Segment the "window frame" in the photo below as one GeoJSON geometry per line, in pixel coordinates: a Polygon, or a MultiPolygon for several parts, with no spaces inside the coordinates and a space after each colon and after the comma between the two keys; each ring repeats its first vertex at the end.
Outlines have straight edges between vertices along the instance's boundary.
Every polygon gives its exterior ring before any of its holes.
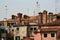
{"type": "Polygon", "coordinates": [[[19,27],[17,27],[16,30],[19,31],[19,27]]]}
{"type": "Polygon", "coordinates": [[[19,39],[20,40],[20,36],[17,36],[16,35],[15,40],[17,40],[18,37],[19,39]]]}
{"type": "Polygon", "coordinates": [[[36,29],[36,27],[34,27],[34,32],[36,29]]]}
{"type": "Polygon", "coordinates": [[[47,38],[48,36],[48,34],[46,33],[44,33],[44,38],[47,38]]]}
{"type": "Polygon", "coordinates": [[[33,28],[30,28],[30,31],[33,31],[33,28]]]}
{"type": "Polygon", "coordinates": [[[55,33],[51,33],[51,37],[55,37],[55,33]]]}
{"type": "Polygon", "coordinates": [[[16,22],[8,22],[8,26],[11,26],[16,24],[16,22]]]}

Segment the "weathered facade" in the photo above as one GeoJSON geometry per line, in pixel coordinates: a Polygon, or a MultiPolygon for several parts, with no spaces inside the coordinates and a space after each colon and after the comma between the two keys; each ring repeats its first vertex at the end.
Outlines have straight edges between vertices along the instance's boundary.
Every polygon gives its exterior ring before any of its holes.
{"type": "Polygon", "coordinates": [[[35,40],[58,40],[59,39],[60,40],[60,33],[59,35],[60,31],[59,32],[60,28],[60,15],[58,14],[54,14],[51,12],[48,13],[45,9],[43,12],[38,12],[40,13],[36,16],[31,16],[23,15],[22,17],[22,13],[18,13],[17,16],[13,15],[12,14],[12,18],[5,21],[0,21],[0,26],[4,27],[3,26],[6,28],[8,28],[8,34],[10,31],[13,35],[14,39],[15,40],[19,39],[18,40],[26,38],[24,37],[29,37],[34,39],[35,40]]]}

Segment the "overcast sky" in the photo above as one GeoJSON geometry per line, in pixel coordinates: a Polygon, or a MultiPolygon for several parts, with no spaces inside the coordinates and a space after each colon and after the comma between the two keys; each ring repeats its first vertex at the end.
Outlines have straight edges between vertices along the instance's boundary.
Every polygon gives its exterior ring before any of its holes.
{"type": "MultiPolygon", "coordinates": [[[[4,17],[10,18],[12,14],[17,15],[17,13],[21,12],[22,14],[27,14],[27,15],[34,15],[34,10],[35,10],[35,16],[37,14],[36,12],[38,11],[36,9],[37,9],[37,6],[36,3],[38,0],[0,0],[0,20],[3,19],[4,17]],[[5,5],[7,5],[7,15],[6,15],[6,8],[5,5]],[[29,11],[27,11],[28,9],[29,11]]],[[[58,0],[57,1],[56,0],[39,0],[39,11],[41,11],[42,12],[43,10],[47,10],[48,12],[52,12],[55,13],[55,9],[57,7],[59,13],[59,6],[56,6],[57,3],[59,5],[59,3],[60,1],[58,0]],[[57,2],[58,1],[58,3],[57,2]],[[55,1],[56,1],[56,2],[55,1]]]]}

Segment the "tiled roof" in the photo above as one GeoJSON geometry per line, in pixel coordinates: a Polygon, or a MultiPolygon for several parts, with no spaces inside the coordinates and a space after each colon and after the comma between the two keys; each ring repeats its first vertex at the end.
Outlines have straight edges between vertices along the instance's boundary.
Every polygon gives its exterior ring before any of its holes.
{"type": "Polygon", "coordinates": [[[32,22],[36,22],[36,21],[38,17],[39,16],[30,16],[29,20],[30,24],[32,22]]]}
{"type": "Polygon", "coordinates": [[[47,24],[49,25],[60,25],[60,19],[58,19],[50,23],[47,24]]]}
{"type": "Polygon", "coordinates": [[[54,16],[60,16],[60,13],[56,14],[52,15],[54,16]]]}
{"type": "Polygon", "coordinates": [[[14,21],[14,19],[9,19],[6,21],[14,21]]]}
{"type": "MultiPolygon", "coordinates": [[[[37,18],[38,20],[38,15],[36,16],[29,16],[29,23],[32,23],[36,22],[37,18]]],[[[57,19],[57,20],[50,23],[44,24],[45,25],[60,25],[60,19],[57,19]]],[[[14,21],[17,21],[18,19],[17,15],[16,18],[17,19],[13,19],[11,18],[6,21],[12,21],[10,22],[14,21]]],[[[24,21],[24,20],[23,16],[21,20],[24,21]]],[[[59,14],[54,14],[57,15],[59,14]]],[[[60,14],[59,15],[60,17],[60,14]]],[[[0,22],[1,22],[1,21],[0,20],[0,22]]],[[[42,23],[42,25],[43,25],[43,24],[42,23]]]]}
{"type": "Polygon", "coordinates": [[[60,19],[56,20],[50,23],[44,24],[39,24],[41,25],[35,24],[25,25],[21,24],[23,25],[14,25],[17,26],[60,26],[60,19]]]}
{"type": "MultiPolygon", "coordinates": [[[[32,21],[37,19],[38,16],[31,16],[30,15],[29,20],[31,23],[32,21]]],[[[15,18],[17,19],[13,19],[11,18],[6,21],[12,21],[17,20],[18,17],[15,18]]],[[[24,20],[23,16],[21,20],[24,21],[24,20]]]]}

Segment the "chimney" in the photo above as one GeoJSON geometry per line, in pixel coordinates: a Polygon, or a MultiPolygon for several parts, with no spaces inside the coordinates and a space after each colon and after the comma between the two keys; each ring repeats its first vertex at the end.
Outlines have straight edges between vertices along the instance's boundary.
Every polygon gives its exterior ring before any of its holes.
{"type": "Polygon", "coordinates": [[[42,20],[43,24],[47,24],[47,11],[45,9],[42,14],[43,18],[42,16],[42,20]]]}
{"type": "Polygon", "coordinates": [[[18,16],[20,24],[22,21],[21,22],[22,17],[22,13],[20,13],[17,14],[18,16]]]}
{"type": "Polygon", "coordinates": [[[37,13],[39,14],[38,19],[38,25],[42,24],[42,13],[41,12],[37,13]]]}
{"type": "Polygon", "coordinates": [[[12,19],[15,19],[16,16],[14,15],[12,15],[12,19]]]}
{"type": "Polygon", "coordinates": [[[24,15],[24,19],[27,19],[28,16],[26,15],[24,15]]]}
{"type": "Polygon", "coordinates": [[[22,18],[22,13],[19,13],[17,14],[19,18],[22,18]]]}
{"type": "Polygon", "coordinates": [[[53,13],[51,12],[49,12],[49,23],[53,21],[53,13]]]}
{"type": "Polygon", "coordinates": [[[25,15],[24,15],[24,21],[25,19],[24,24],[29,24],[29,16],[25,15]]]}

